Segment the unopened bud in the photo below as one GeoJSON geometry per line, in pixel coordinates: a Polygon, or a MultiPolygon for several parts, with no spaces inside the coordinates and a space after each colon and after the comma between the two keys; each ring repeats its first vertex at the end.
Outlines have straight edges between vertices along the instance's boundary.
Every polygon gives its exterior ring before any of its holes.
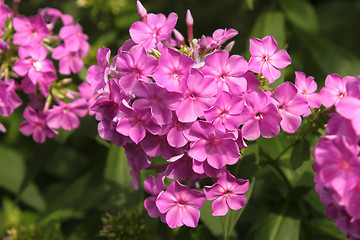
{"type": "Polygon", "coordinates": [[[193,25],[194,21],[190,11],[189,9],[187,10],[186,21],[188,33],[188,39],[189,43],[191,43],[193,39],[193,25]]]}
{"type": "Polygon", "coordinates": [[[225,50],[227,50],[229,52],[233,49],[235,42],[236,41],[232,41],[225,46],[225,50]]]}
{"type": "Polygon", "coordinates": [[[137,2],[137,11],[140,18],[141,18],[144,23],[147,23],[147,11],[144,7],[139,0],[137,2]]]}
{"type": "Polygon", "coordinates": [[[183,36],[178,30],[174,29],[173,30],[174,36],[176,40],[176,41],[179,46],[186,45],[185,42],[185,40],[183,36]]]}

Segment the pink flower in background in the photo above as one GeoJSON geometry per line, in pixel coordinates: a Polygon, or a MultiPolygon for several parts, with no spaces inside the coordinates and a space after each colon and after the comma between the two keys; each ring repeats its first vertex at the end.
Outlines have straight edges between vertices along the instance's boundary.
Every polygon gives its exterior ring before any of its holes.
{"type": "Polygon", "coordinates": [[[0,2],[0,36],[4,35],[3,34],[3,26],[5,22],[9,15],[13,15],[13,11],[5,4],[0,2]]]}
{"type": "Polygon", "coordinates": [[[184,122],[193,122],[199,117],[203,117],[204,111],[208,109],[215,103],[216,99],[215,97],[218,91],[216,82],[212,78],[208,77],[204,77],[202,73],[196,69],[192,69],[190,74],[187,80],[187,88],[184,93],[184,97],[176,112],[179,121],[184,122]]]}
{"type": "Polygon", "coordinates": [[[29,46],[40,45],[44,38],[50,34],[51,32],[48,30],[45,22],[41,15],[37,14],[38,15],[30,16],[31,17],[19,16],[15,17],[13,21],[14,28],[16,32],[13,38],[13,43],[22,46],[29,46]]]}
{"type": "Polygon", "coordinates": [[[87,102],[83,99],[78,99],[70,103],[67,103],[60,101],[58,106],[54,106],[50,109],[48,110],[48,114],[47,118],[48,124],[51,128],[56,128],[54,129],[61,127],[65,130],[71,130],[76,128],[79,127],[80,123],[78,117],[83,117],[86,115],[88,108],[87,102]]]}
{"type": "Polygon", "coordinates": [[[245,106],[244,111],[240,114],[241,122],[243,125],[241,130],[244,138],[248,140],[254,140],[260,137],[260,133],[264,138],[271,138],[275,136],[279,133],[280,129],[279,125],[281,121],[281,118],[279,114],[275,105],[269,100],[265,92],[261,90],[255,91],[246,95],[245,102],[245,106]]]}
{"type": "Polygon", "coordinates": [[[51,138],[57,135],[58,133],[50,127],[49,126],[47,120],[47,114],[43,112],[39,111],[38,112],[31,108],[32,107],[27,107],[24,111],[23,115],[26,120],[20,124],[19,130],[22,133],[26,136],[28,136],[32,135],[34,141],[38,143],[44,143],[46,139],[46,137],[51,138]]]}
{"type": "Polygon", "coordinates": [[[186,88],[186,80],[189,74],[190,68],[194,64],[194,60],[189,57],[188,56],[177,51],[169,48],[165,48],[162,52],[161,56],[159,58],[158,62],[159,62],[158,66],[152,75],[152,76],[158,84],[164,87],[169,91],[183,92],[184,88],[186,88]]]}
{"type": "Polygon", "coordinates": [[[85,45],[77,51],[72,51],[65,46],[64,44],[60,44],[60,45],[53,49],[52,56],[53,59],[59,60],[59,73],[63,74],[64,75],[69,75],[72,73],[76,74],[77,73],[83,68],[84,64],[85,63],[81,60],[87,55],[89,48],[89,44],[85,45]]]}
{"type": "Polygon", "coordinates": [[[278,111],[282,119],[280,123],[283,130],[289,133],[293,133],[297,131],[301,124],[301,115],[307,113],[308,108],[308,104],[303,96],[298,94],[298,91],[293,83],[289,82],[285,82],[277,87],[274,91],[274,94],[278,102],[277,107],[278,107],[278,111]]]}
{"type": "Polygon", "coordinates": [[[250,39],[250,52],[252,56],[249,61],[249,70],[258,73],[262,73],[265,78],[268,79],[269,83],[273,82],[281,76],[281,72],[279,69],[285,68],[287,66],[291,63],[291,59],[286,50],[282,49],[276,51],[278,46],[276,40],[271,36],[267,36],[262,39],[254,38],[250,39]]]}
{"type": "Polygon", "coordinates": [[[169,33],[173,30],[176,24],[178,17],[176,13],[170,13],[168,17],[162,14],[153,14],[151,13],[147,15],[147,22],[139,21],[135,22],[130,28],[129,32],[131,37],[135,43],[142,45],[148,52],[152,52],[152,48],[156,48],[156,44],[160,41],[165,39],[169,33]]]}
{"type": "Polygon", "coordinates": [[[248,65],[246,60],[242,56],[236,55],[232,55],[229,59],[229,52],[225,50],[218,50],[204,58],[205,64],[201,69],[201,72],[206,76],[211,76],[217,83],[220,90],[232,93],[233,94],[240,95],[246,91],[247,87],[247,82],[243,75],[248,71],[248,65]]]}
{"type": "Polygon", "coordinates": [[[22,103],[21,99],[18,96],[15,91],[15,80],[11,79],[5,82],[0,79],[0,115],[3,116],[10,116],[16,108],[18,108],[22,103]]]}
{"type": "Polygon", "coordinates": [[[60,29],[59,34],[60,38],[64,41],[65,46],[68,51],[77,52],[80,50],[84,52],[88,51],[85,49],[89,49],[88,37],[85,33],[84,35],[81,25],[78,23],[74,24],[72,24],[64,26],[60,29]]]}
{"type": "Polygon", "coordinates": [[[212,216],[223,216],[227,214],[229,206],[233,210],[238,210],[245,206],[246,198],[245,194],[248,190],[249,186],[249,180],[237,179],[228,171],[225,171],[214,185],[210,186],[205,186],[204,190],[207,200],[214,200],[212,204],[212,216]]]}
{"type": "Polygon", "coordinates": [[[216,48],[220,46],[230,39],[234,37],[238,34],[238,31],[234,29],[217,29],[212,35],[212,37],[206,37],[207,46],[207,50],[215,49],[216,48]]]}
{"type": "Polygon", "coordinates": [[[346,96],[339,101],[336,106],[336,110],[339,114],[348,119],[351,120],[352,125],[358,136],[359,134],[360,136],[360,97],[356,98],[351,96],[346,96]]]}
{"type": "Polygon", "coordinates": [[[348,89],[347,89],[346,85],[350,82],[356,80],[356,78],[352,77],[346,77],[342,78],[340,75],[336,74],[330,74],[326,77],[325,82],[325,87],[324,87],[320,90],[321,100],[322,104],[326,107],[330,107],[337,104],[341,98],[345,97],[347,94],[348,89]]]}
{"type": "Polygon", "coordinates": [[[14,71],[21,76],[28,76],[31,81],[34,85],[45,77],[47,77],[46,73],[51,73],[55,72],[55,69],[51,61],[52,60],[47,59],[47,51],[44,47],[40,46],[31,47],[27,46],[25,47],[19,47],[19,54],[20,58],[16,61],[13,67],[14,71]]]}
{"type": "Polygon", "coordinates": [[[102,47],[98,49],[96,57],[98,65],[93,65],[88,68],[87,73],[86,79],[90,84],[93,91],[95,92],[104,87],[105,85],[108,81],[108,76],[110,72],[110,56],[111,52],[109,48],[102,47]]]}
{"type": "Polygon", "coordinates": [[[166,191],[161,192],[156,200],[156,205],[161,213],[166,215],[165,220],[170,228],[176,228],[185,225],[189,227],[197,227],[200,216],[200,211],[198,209],[202,207],[205,200],[205,195],[197,190],[191,189],[175,180],[167,187],[166,191]]]}
{"type": "Polygon", "coordinates": [[[159,217],[161,214],[157,206],[156,205],[156,200],[159,194],[163,191],[164,191],[164,185],[165,175],[161,173],[157,175],[157,181],[154,176],[150,175],[144,182],[144,189],[148,194],[152,195],[144,200],[144,205],[150,217],[155,218],[159,217]]]}
{"type": "MultiPolygon", "coordinates": [[[[308,103],[308,106],[312,108],[319,108],[321,105],[321,98],[319,93],[315,92],[317,89],[317,84],[313,77],[309,76],[310,77],[306,77],[305,73],[297,71],[295,71],[295,86],[297,89],[299,94],[303,95],[308,103]]],[[[311,114],[311,110],[307,109],[306,113],[302,116],[306,116],[310,114],[311,114]]]]}
{"type": "Polygon", "coordinates": [[[139,81],[150,82],[152,81],[146,76],[151,76],[157,65],[157,61],[155,57],[147,54],[145,50],[141,45],[133,46],[128,52],[121,52],[116,60],[116,65],[121,75],[119,82],[120,87],[125,91],[128,95],[139,81]]]}

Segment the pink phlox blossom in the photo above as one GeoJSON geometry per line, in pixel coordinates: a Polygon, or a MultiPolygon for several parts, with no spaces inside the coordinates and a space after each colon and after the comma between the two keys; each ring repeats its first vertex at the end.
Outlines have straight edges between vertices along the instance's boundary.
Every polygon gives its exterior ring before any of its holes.
{"type": "Polygon", "coordinates": [[[80,95],[81,98],[85,99],[88,103],[88,107],[89,115],[95,115],[95,112],[91,110],[91,108],[94,103],[96,99],[96,95],[94,95],[89,83],[88,83],[84,81],[79,85],[78,86],[79,91],[80,95]]]}
{"type": "Polygon", "coordinates": [[[61,127],[65,130],[71,130],[80,126],[80,122],[78,117],[83,117],[87,114],[88,106],[86,100],[82,99],[78,99],[70,103],[66,103],[59,100],[59,105],[55,105],[50,109],[48,110],[48,114],[47,119],[49,127],[57,129],[57,128],[61,127]]]}
{"type": "Polygon", "coordinates": [[[142,149],[139,145],[132,143],[131,143],[124,145],[126,157],[128,161],[128,165],[131,169],[130,174],[132,176],[131,183],[132,187],[136,190],[140,189],[139,188],[140,170],[142,170],[148,168],[151,164],[151,157],[148,156],[142,149]]]}
{"type": "Polygon", "coordinates": [[[189,156],[201,162],[207,161],[208,164],[214,168],[218,169],[223,168],[226,164],[232,165],[236,163],[241,156],[239,150],[234,134],[230,133],[225,133],[221,131],[216,129],[214,125],[208,122],[200,121],[196,121],[192,126],[189,132],[186,137],[192,142],[190,148],[188,152],[189,156]]]}
{"type": "Polygon", "coordinates": [[[339,196],[342,197],[346,191],[346,185],[349,184],[349,180],[359,178],[360,166],[360,160],[358,156],[358,147],[357,143],[354,143],[352,139],[347,138],[343,136],[328,136],[320,138],[318,143],[313,150],[313,154],[314,158],[321,168],[318,173],[320,178],[326,187],[334,189],[339,196]]]}
{"type": "Polygon", "coordinates": [[[67,25],[75,23],[74,22],[73,18],[71,15],[67,14],[63,14],[60,10],[54,8],[48,7],[46,7],[38,10],[39,13],[47,24],[48,29],[51,30],[53,29],[56,23],[59,18],[62,20],[63,24],[63,25],[67,25]]]}
{"type": "Polygon", "coordinates": [[[116,131],[116,125],[117,123],[104,118],[104,119],[101,120],[98,125],[98,132],[100,137],[106,140],[111,141],[116,145],[119,146],[123,146],[128,143],[130,143],[132,142],[130,138],[121,134],[116,131]]]}
{"type": "Polygon", "coordinates": [[[333,113],[327,124],[326,129],[326,135],[336,135],[345,136],[354,139],[358,139],[359,142],[360,140],[360,135],[357,134],[352,124],[352,119],[350,119],[346,118],[339,114],[335,113],[333,113]]]}
{"type": "Polygon", "coordinates": [[[163,51],[158,61],[159,63],[157,67],[152,76],[158,84],[166,88],[167,90],[172,91],[183,92],[184,88],[186,88],[186,80],[189,74],[190,68],[194,64],[194,60],[184,54],[182,54],[178,51],[171,49],[167,48],[163,50],[163,51]]]}
{"type": "Polygon", "coordinates": [[[87,41],[89,37],[85,34],[83,32],[82,26],[78,23],[75,24],[70,24],[62,27],[59,32],[59,36],[64,42],[65,46],[68,51],[76,52],[81,51],[86,52],[86,49],[89,49],[89,45],[87,41]]]}
{"type": "Polygon", "coordinates": [[[357,81],[349,82],[347,85],[348,91],[348,95],[339,100],[337,104],[336,105],[336,110],[339,114],[348,119],[351,120],[352,126],[358,135],[360,135],[360,80],[355,80],[357,81]]]}
{"type": "Polygon", "coordinates": [[[187,88],[185,92],[181,103],[177,109],[176,112],[179,121],[184,122],[193,122],[199,117],[204,117],[204,111],[208,109],[215,103],[216,99],[216,95],[218,91],[217,85],[215,81],[210,77],[204,77],[202,73],[198,70],[192,69],[186,83],[187,88]]]}
{"type": "Polygon", "coordinates": [[[243,75],[248,71],[248,65],[246,60],[242,56],[236,55],[232,55],[229,59],[229,52],[225,50],[218,50],[213,53],[208,55],[204,58],[205,64],[201,69],[201,72],[206,76],[211,76],[217,83],[220,90],[232,93],[233,94],[240,95],[246,91],[247,87],[247,82],[243,75]]]}
{"type": "Polygon", "coordinates": [[[9,79],[9,80],[5,82],[0,79],[0,116],[4,116],[7,117],[11,115],[15,109],[21,105],[22,103],[21,99],[18,96],[15,91],[16,89],[15,81],[13,79],[9,79]]]}
{"type": "Polygon", "coordinates": [[[93,65],[88,68],[86,79],[89,84],[90,84],[93,91],[95,92],[104,87],[105,85],[108,81],[108,76],[110,72],[110,57],[111,53],[110,49],[109,49],[105,47],[102,47],[98,49],[96,57],[98,65],[93,65]]]}
{"type": "Polygon", "coordinates": [[[278,102],[277,107],[280,115],[282,119],[280,123],[281,127],[284,131],[289,133],[293,133],[297,131],[301,124],[301,115],[307,113],[308,108],[308,104],[304,96],[299,94],[297,89],[293,83],[287,81],[279,86],[274,90],[274,94],[278,102]]]}
{"type": "Polygon", "coordinates": [[[173,30],[176,24],[178,18],[177,14],[172,12],[167,18],[162,14],[153,14],[151,13],[147,15],[147,23],[141,22],[143,21],[138,21],[132,24],[129,31],[130,35],[134,42],[143,46],[148,52],[152,52],[152,48],[156,48],[156,44],[160,41],[165,39],[169,33],[173,30]]]}
{"type": "Polygon", "coordinates": [[[6,129],[4,125],[0,122],[0,132],[5,133],[6,133],[6,129]]]}
{"type": "Polygon", "coordinates": [[[13,15],[13,11],[5,4],[4,3],[0,3],[0,36],[4,35],[3,34],[3,26],[9,15],[13,15]]]}
{"type": "Polygon", "coordinates": [[[92,110],[96,112],[96,119],[102,119],[104,118],[108,120],[112,121],[114,117],[118,114],[119,110],[118,107],[121,103],[124,98],[127,102],[129,99],[125,94],[123,90],[118,86],[118,83],[116,79],[112,78],[108,81],[109,86],[108,91],[104,91],[98,95],[92,107],[92,110]]]}
{"type": "MultiPolygon", "coordinates": [[[[19,75],[23,77],[27,75],[34,85],[38,82],[42,80],[46,82],[49,80],[44,80],[44,76],[45,77],[49,76],[44,73],[54,73],[55,69],[50,59],[47,59],[47,51],[44,47],[40,46],[27,46],[25,47],[20,47],[18,51],[20,59],[16,61],[13,67],[14,71],[19,75]]],[[[50,77],[53,78],[53,76],[50,77]]]]}
{"type": "Polygon", "coordinates": [[[14,33],[13,42],[14,44],[22,46],[29,46],[40,45],[44,38],[50,34],[51,32],[47,27],[45,22],[41,15],[38,14],[33,16],[28,17],[22,16],[18,16],[13,19],[13,25],[16,32],[14,33]]]}
{"type": "Polygon", "coordinates": [[[210,165],[207,161],[198,161],[195,159],[193,159],[193,163],[192,168],[195,173],[199,174],[204,175],[207,177],[213,178],[217,178],[221,176],[222,173],[226,171],[226,165],[221,168],[215,168],[210,165]]]}
{"type": "Polygon", "coordinates": [[[183,180],[203,178],[207,176],[204,174],[199,174],[193,171],[192,166],[193,168],[193,159],[189,157],[187,153],[183,153],[183,154],[177,156],[171,157],[173,158],[168,159],[168,165],[165,172],[166,177],[172,179],[178,179],[183,180]]]}
{"type": "Polygon", "coordinates": [[[72,73],[76,74],[77,73],[83,68],[84,64],[84,63],[81,58],[84,58],[87,54],[89,49],[89,45],[86,41],[86,44],[83,44],[81,48],[79,50],[75,51],[70,50],[66,45],[62,44],[53,49],[52,56],[53,59],[59,60],[59,73],[65,75],[69,75],[72,73]]]}
{"type": "Polygon", "coordinates": [[[271,101],[265,92],[261,90],[257,90],[246,95],[244,111],[240,116],[242,125],[243,123],[242,129],[243,137],[248,140],[256,140],[261,135],[266,138],[271,138],[277,135],[280,130],[280,126],[281,118],[279,114],[275,105],[271,101]]]}
{"type": "Polygon", "coordinates": [[[160,156],[165,159],[169,159],[170,158],[178,155],[182,153],[180,148],[175,148],[169,145],[166,138],[166,135],[161,136],[157,135],[147,134],[140,144],[141,147],[146,153],[148,155],[151,157],[156,157],[160,156]]]}
{"type": "Polygon", "coordinates": [[[125,100],[122,100],[121,104],[119,104],[119,114],[115,117],[114,121],[116,121],[117,125],[116,130],[123,135],[128,136],[137,144],[144,139],[146,134],[146,130],[153,134],[158,134],[161,130],[161,126],[153,119],[150,108],[145,109],[137,106],[137,101],[134,102],[131,107],[125,100]]]}
{"type": "Polygon", "coordinates": [[[122,74],[119,80],[119,84],[122,89],[124,89],[125,93],[130,94],[135,86],[139,81],[150,82],[153,81],[147,77],[151,76],[157,65],[157,59],[153,56],[147,54],[144,48],[140,45],[136,45],[129,50],[129,52],[121,52],[116,60],[116,64],[118,71],[122,74]]]}
{"type": "Polygon", "coordinates": [[[240,120],[239,115],[243,112],[244,104],[241,97],[238,97],[227,92],[222,92],[215,103],[210,109],[205,111],[205,117],[207,121],[212,122],[217,129],[224,132],[228,131],[232,131],[240,127],[240,120]]]}
{"type": "Polygon", "coordinates": [[[146,108],[150,108],[153,117],[160,125],[164,125],[169,124],[172,120],[172,111],[176,110],[180,103],[180,99],[182,98],[182,94],[177,92],[170,92],[164,88],[155,83],[148,83],[144,82],[143,84],[139,84],[134,88],[133,92],[138,99],[136,100],[139,107],[146,108]]]}
{"type": "Polygon", "coordinates": [[[322,104],[326,107],[330,107],[337,104],[339,100],[346,96],[347,96],[347,90],[348,92],[346,85],[350,82],[355,80],[356,78],[348,76],[343,78],[340,75],[336,74],[330,74],[326,77],[325,82],[325,87],[324,87],[320,90],[321,100],[322,104]]]}
{"type": "Polygon", "coordinates": [[[167,136],[167,140],[170,146],[179,148],[185,146],[188,142],[188,141],[185,136],[185,132],[189,131],[193,123],[186,123],[180,122],[177,118],[176,114],[173,113],[173,119],[172,121],[169,125],[168,130],[169,130],[166,135],[167,136]]]}
{"type": "Polygon", "coordinates": [[[217,48],[223,44],[230,39],[234,37],[238,34],[238,31],[234,29],[218,29],[216,30],[215,30],[211,37],[206,37],[207,47],[207,51],[217,48]]]}
{"type": "Polygon", "coordinates": [[[27,76],[24,77],[21,82],[21,87],[24,92],[28,94],[35,94],[38,88],[37,86],[39,86],[40,90],[40,92],[44,97],[48,97],[51,84],[53,82],[57,79],[57,77],[54,72],[47,72],[42,74],[42,76],[38,79],[37,84],[35,81],[35,83],[27,76]]]}
{"type": "Polygon", "coordinates": [[[212,204],[212,216],[223,216],[227,214],[229,206],[233,210],[238,210],[245,206],[246,198],[245,194],[248,190],[249,186],[249,180],[237,179],[228,171],[225,171],[214,185],[210,186],[205,186],[204,190],[207,200],[214,200],[212,204]]]}
{"type": "Polygon", "coordinates": [[[249,61],[249,70],[250,70],[256,73],[260,73],[271,83],[273,82],[281,76],[281,72],[279,69],[285,68],[287,66],[291,63],[291,59],[286,50],[282,49],[276,51],[278,46],[276,40],[271,36],[267,36],[261,39],[255,38],[250,39],[250,49],[251,57],[249,61]]]}
{"type": "Polygon", "coordinates": [[[152,196],[148,197],[144,200],[144,204],[145,208],[148,212],[149,216],[153,218],[158,218],[161,214],[159,210],[156,205],[156,200],[160,192],[164,191],[164,186],[165,174],[161,173],[157,175],[157,181],[154,176],[150,175],[144,182],[144,190],[152,196]]]}
{"type": "Polygon", "coordinates": [[[32,108],[30,107],[26,107],[23,114],[25,121],[21,123],[19,127],[19,131],[26,136],[28,136],[32,135],[33,140],[38,143],[44,143],[46,139],[46,137],[51,138],[57,135],[58,133],[48,125],[47,118],[47,113],[45,113],[41,111],[36,111],[32,108]]]}
{"type": "MultiPolygon", "coordinates": [[[[321,98],[319,93],[315,92],[317,89],[317,84],[313,77],[311,76],[306,77],[306,74],[302,72],[296,71],[295,72],[295,85],[298,91],[298,93],[304,96],[307,102],[309,107],[314,108],[319,108],[321,105],[321,98]]],[[[311,110],[307,109],[306,113],[302,116],[307,116],[311,114],[311,110]]]]}
{"type": "Polygon", "coordinates": [[[170,228],[176,228],[185,225],[189,227],[197,227],[200,216],[200,211],[198,209],[202,207],[205,200],[205,195],[197,190],[191,189],[175,180],[167,187],[166,191],[161,192],[156,200],[156,204],[161,214],[166,214],[165,219],[166,222],[170,228]]]}
{"type": "Polygon", "coordinates": [[[247,72],[243,75],[243,78],[245,78],[247,82],[247,88],[246,92],[249,93],[254,91],[260,86],[260,82],[257,78],[252,72],[249,71],[247,72]]]}
{"type": "Polygon", "coordinates": [[[3,51],[7,52],[10,51],[10,47],[9,44],[2,39],[0,39],[0,53],[3,51]]]}

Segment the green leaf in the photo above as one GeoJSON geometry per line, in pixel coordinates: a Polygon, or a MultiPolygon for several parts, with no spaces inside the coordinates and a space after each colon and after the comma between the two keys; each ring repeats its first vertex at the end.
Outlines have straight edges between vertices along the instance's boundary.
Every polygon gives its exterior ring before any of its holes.
{"type": "Polygon", "coordinates": [[[250,38],[254,37],[258,38],[262,38],[268,35],[269,35],[273,36],[276,40],[278,44],[279,49],[280,48],[284,47],[285,41],[286,43],[285,24],[285,18],[283,13],[279,11],[272,11],[268,10],[270,11],[266,11],[259,15],[254,25],[250,35],[250,38]]]}
{"type": "Polygon", "coordinates": [[[32,207],[40,212],[45,210],[46,208],[46,204],[45,200],[42,195],[39,189],[35,184],[31,182],[27,186],[21,193],[20,196],[20,200],[29,206],[32,207]]]}
{"type": "Polygon", "coordinates": [[[41,219],[39,221],[39,225],[44,226],[45,226],[51,223],[52,222],[61,222],[71,218],[81,218],[83,217],[83,213],[81,212],[75,211],[72,209],[58,209],[46,215],[41,219]]]}
{"type": "Polygon", "coordinates": [[[284,204],[282,204],[281,208],[276,211],[270,213],[264,218],[262,223],[260,227],[257,231],[255,236],[255,240],[298,240],[300,233],[300,225],[301,221],[298,215],[297,208],[291,204],[289,200],[284,204]]]}
{"type": "Polygon", "coordinates": [[[345,240],[347,239],[344,235],[334,224],[333,220],[332,220],[325,218],[317,218],[319,219],[315,219],[305,222],[305,227],[307,232],[310,237],[311,235],[311,239],[318,239],[337,240],[345,240]]]}
{"type": "Polygon", "coordinates": [[[254,0],[246,0],[246,3],[249,9],[249,10],[253,10],[254,8],[254,0]]]}
{"type": "Polygon", "coordinates": [[[106,164],[104,172],[104,178],[108,180],[112,181],[123,187],[127,188],[131,187],[131,181],[130,168],[127,164],[127,161],[124,148],[116,146],[115,144],[111,144],[113,145],[110,147],[106,161],[106,164]]]}
{"type": "Polygon", "coordinates": [[[303,161],[309,160],[310,156],[310,146],[309,142],[305,139],[302,139],[295,142],[291,155],[290,160],[293,168],[296,169],[302,165],[303,161]]]}
{"type": "Polygon", "coordinates": [[[287,18],[292,24],[306,32],[313,33],[319,32],[318,31],[318,22],[315,10],[312,4],[311,4],[306,0],[280,0],[280,4],[287,18]]]}
{"type": "Polygon", "coordinates": [[[19,192],[21,184],[25,175],[25,167],[24,162],[22,156],[15,151],[11,149],[0,146],[0,187],[1,187],[15,194],[19,192]]]}

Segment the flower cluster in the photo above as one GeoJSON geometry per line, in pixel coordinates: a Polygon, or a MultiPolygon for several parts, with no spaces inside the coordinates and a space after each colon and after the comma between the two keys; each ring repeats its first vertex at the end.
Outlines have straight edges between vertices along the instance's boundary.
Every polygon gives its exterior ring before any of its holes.
{"type": "MultiPolygon", "coordinates": [[[[4,2],[0,0],[0,51],[1,67],[0,92],[0,116],[9,117],[22,103],[16,91],[26,93],[28,100],[23,115],[25,120],[20,126],[19,130],[25,135],[32,135],[35,142],[42,143],[48,138],[54,137],[57,133],[56,129],[60,127],[66,130],[70,130],[79,127],[79,117],[85,116],[89,108],[89,101],[92,97],[92,93],[88,84],[84,82],[79,88],[80,92],[71,90],[69,84],[73,80],[65,76],[77,73],[85,66],[82,60],[86,55],[89,49],[88,38],[83,32],[80,24],[74,22],[72,16],[65,14],[54,8],[39,9],[38,14],[27,17],[12,11],[4,2]],[[58,71],[54,65],[55,60],[58,61],[58,71]],[[58,26],[58,18],[62,25],[58,26]],[[57,72],[61,75],[59,80],[57,72]]],[[[5,132],[5,128],[0,122],[0,131],[5,132]]],[[[14,2],[15,10],[20,1],[14,2]]]]}
{"type": "Polygon", "coordinates": [[[97,55],[98,65],[93,65],[88,69],[87,78],[96,99],[92,107],[99,122],[98,130],[101,137],[125,148],[126,153],[131,171],[133,188],[138,189],[140,170],[155,169],[159,172],[157,179],[153,176],[148,177],[144,184],[145,191],[151,195],[144,203],[151,217],[158,217],[172,228],[184,225],[192,227],[197,226],[200,215],[199,209],[205,200],[213,200],[211,213],[215,216],[226,215],[229,207],[235,211],[245,206],[249,180],[236,179],[227,169],[227,166],[236,164],[241,156],[240,148],[247,148],[245,140],[256,140],[261,136],[271,139],[279,134],[280,128],[289,133],[295,133],[301,124],[302,117],[311,114],[310,108],[320,107],[319,96],[315,91],[317,86],[313,79],[300,72],[296,73],[295,83],[285,82],[272,91],[264,84],[273,82],[281,76],[281,70],[292,62],[286,50],[278,48],[277,43],[272,36],[250,39],[250,52],[252,56],[248,62],[243,56],[229,54],[234,42],[230,42],[224,49],[222,45],[239,33],[234,29],[218,29],[212,35],[194,39],[193,34],[193,18],[188,10],[186,19],[189,47],[185,42],[185,38],[174,28],[178,17],[174,12],[168,15],[148,13],[138,0],[138,12],[141,20],[134,23],[129,30],[131,38],[123,44],[112,59],[110,50],[105,47],[99,49],[97,55]],[[198,179],[208,177],[214,180],[214,185],[204,186],[202,191],[198,179]],[[162,164],[152,164],[155,157],[165,159],[162,164]],[[172,183],[165,188],[165,179],[173,179],[172,183]]]}
{"type": "Polygon", "coordinates": [[[331,117],[326,128],[326,136],[321,137],[314,149],[313,156],[316,161],[313,165],[313,168],[316,173],[315,180],[316,186],[316,190],[319,195],[322,202],[326,207],[325,213],[327,217],[333,219],[336,226],[350,239],[360,239],[360,205],[358,204],[360,199],[360,104],[360,78],[350,77],[348,76],[343,78],[336,74],[329,74],[326,79],[324,88],[320,91],[322,104],[332,110],[331,117]]]}

